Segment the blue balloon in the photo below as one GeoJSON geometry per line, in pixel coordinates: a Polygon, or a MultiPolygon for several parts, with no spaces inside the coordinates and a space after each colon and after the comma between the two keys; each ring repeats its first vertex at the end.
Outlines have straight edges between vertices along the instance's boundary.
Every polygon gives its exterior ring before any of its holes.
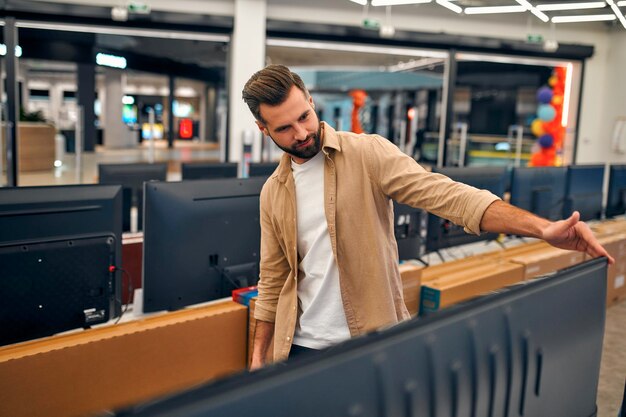
{"type": "Polygon", "coordinates": [[[551,88],[544,86],[539,89],[536,96],[539,103],[544,104],[549,104],[551,101],[553,97],[553,92],[551,88]]]}
{"type": "Polygon", "coordinates": [[[539,119],[540,119],[545,122],[549,122],[551,121],[555,118],[556,114],[556,110],[551,105],[543,104],[538,107],[538,109],[537,114],[539,119]]]}
{"type": "Polygon", "coordinates": [[[545,134],[540,137],[539,137],[538,141],[539,145],[543,148],[549,148],[553,146],[554,140],[553,136],[550,134],[545,134]]]}

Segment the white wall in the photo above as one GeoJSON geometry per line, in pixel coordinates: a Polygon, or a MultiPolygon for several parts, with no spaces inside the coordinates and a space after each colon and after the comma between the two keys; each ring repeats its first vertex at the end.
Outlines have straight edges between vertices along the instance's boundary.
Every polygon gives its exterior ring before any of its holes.
{"type": "MultiPolygon", "coordinates": [[[[610,39],[609,50],[607,54],[606,69],[606,75],[607,93],[604,102],[603,114],[601,118],[602,125],[600,127],[604,141],[602,145],[605,149],[610,149],[610,144],[613,132],[615,121],[617,117],[626,117],[626,77],[625,73],[626,65],[626,29],[612,34],[610,39]]],[[[611,162],[618,162],[622,163],[626,161],[626,155],[610,152],[606,161],[611,162]]]]}

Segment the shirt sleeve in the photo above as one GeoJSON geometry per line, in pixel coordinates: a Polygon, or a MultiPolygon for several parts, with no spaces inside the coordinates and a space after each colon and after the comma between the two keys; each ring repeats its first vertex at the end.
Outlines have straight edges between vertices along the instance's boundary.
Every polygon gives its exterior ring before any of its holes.
{"type": "Polygon", "coordinates": [[[275,322],[276,310],[280,293],[289,274],[290,270],[289,264],[284,252],[284,249],[276,233],[269,210],[270,206],[269,194],[266,183],[261,193],[260,205],[261,240],[260,263],[260,276],[258,284],[258,298],[255,306],[254,319],[270,322],[275,322]]]}
{"type": "Polygon", "coordinates": [[[474,187],[454,181],[444,175],[428,172],[412,158],[401,152],[398,147],[386,139],[379,136],[374,136],[368,156],[372,178],[379,185],[381,192],[400,203],[423,209],[463,227],[467,233],[481,234],[480,225],[484,212],[492,203],[500,198],[486,190],[480,190],[474,187]]]}

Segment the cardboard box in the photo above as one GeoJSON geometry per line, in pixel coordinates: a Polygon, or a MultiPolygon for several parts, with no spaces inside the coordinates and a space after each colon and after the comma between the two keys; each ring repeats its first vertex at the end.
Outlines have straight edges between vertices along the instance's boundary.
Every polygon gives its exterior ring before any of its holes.
{"type": "MultiPolygon", "coordinates": [[[[626,233],[601,237],[598,240],[615,260],[615,264],[608,267],[607,276],[607,308],[621,301],[626,299],[626,233]]],[[[587,255],[586,258],[590,259],[591,257],[587,255]]]]}
{"type": "Polygon", "coordinates": [[[419,311],[420,296],[422,271],[424,271],[424,266],[407,263],[399,265],[400,272],[403,288],[403,296],[405,304],[411,316],[417,315],[419,311]]]}
{"type": "Polygon", "coordinates": [[[516,246],[497,251],[495,251],[483,254],[482,256],[489,258],[494,258],[506,260],[512,257],[534,252],[548,248],[552,247],[544,241],[536,241],[534,242],[526,243],[516,246]]]}
{"type": "Polygon", "coordinates": [[[606,220],[600,223],[590,226],[596,235],[598,237],[615,234],[620,234],[626,232],[626,219],[614,219],[610,220],[606,220]]]}
{"type": "Polygon", "coordinates": [[[524,266],[524,271],[525,279],[529,279],[555,272],[562,269],[581,263],[585,260],[585,254],[582,252],[559,249],[551,246],[547,246],[534,251],[505,257],[512,262],[520,264],[524,266]]]}
{"type": "Polygon", "coordinates": [[[524,279],[524,269],[522,265],[504,261],[494,261],[456,271],[438,279],[423,283],[421,293],[420,315],[422,315],[439,310],[443,308],[519,282],[524,279]]]}
{"type": "MultiPolygon", "coordinates": [[[[251,362],[254,343],[256,332],[256,320],[254,316],[255,305],[257,300],[257,296],[249,300],[249,310],[248,329],[247,366],[249,367],[251,362]]],[[[273,354],[274,344],[273,337],[267,352],[266,361],[268,364],[273,362],[273,354]]]]}
{"type": "Polygon", "coordinates": [[[247,308],[230,301],[203,307],[162,314],[140,320],[7,346],[0,349],[0,415],[13,417],[30,416],[66,417],[90,415],[106,410],[123,408],[245,369],[247,308]]]}
{"type": "Polygon", "coordinates": [[[458,272],[467,270],[478,266],[487,265],[493,262],[492,260],[482,255],[478,255],[447,262],[428,267],[422,270],[422,286],[427,283],[458,272]]]}

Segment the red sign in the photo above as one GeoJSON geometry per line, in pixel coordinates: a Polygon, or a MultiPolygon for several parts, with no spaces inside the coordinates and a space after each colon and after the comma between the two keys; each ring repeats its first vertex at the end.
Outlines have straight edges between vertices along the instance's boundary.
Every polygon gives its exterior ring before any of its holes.
{"type": "Polygon", "coordinates": [[[179,125],[179,137],[182,139],[191,139],[193,136],[193,123],[191,119],[185,118],[186,119],[181,119],[179,125]]]}

